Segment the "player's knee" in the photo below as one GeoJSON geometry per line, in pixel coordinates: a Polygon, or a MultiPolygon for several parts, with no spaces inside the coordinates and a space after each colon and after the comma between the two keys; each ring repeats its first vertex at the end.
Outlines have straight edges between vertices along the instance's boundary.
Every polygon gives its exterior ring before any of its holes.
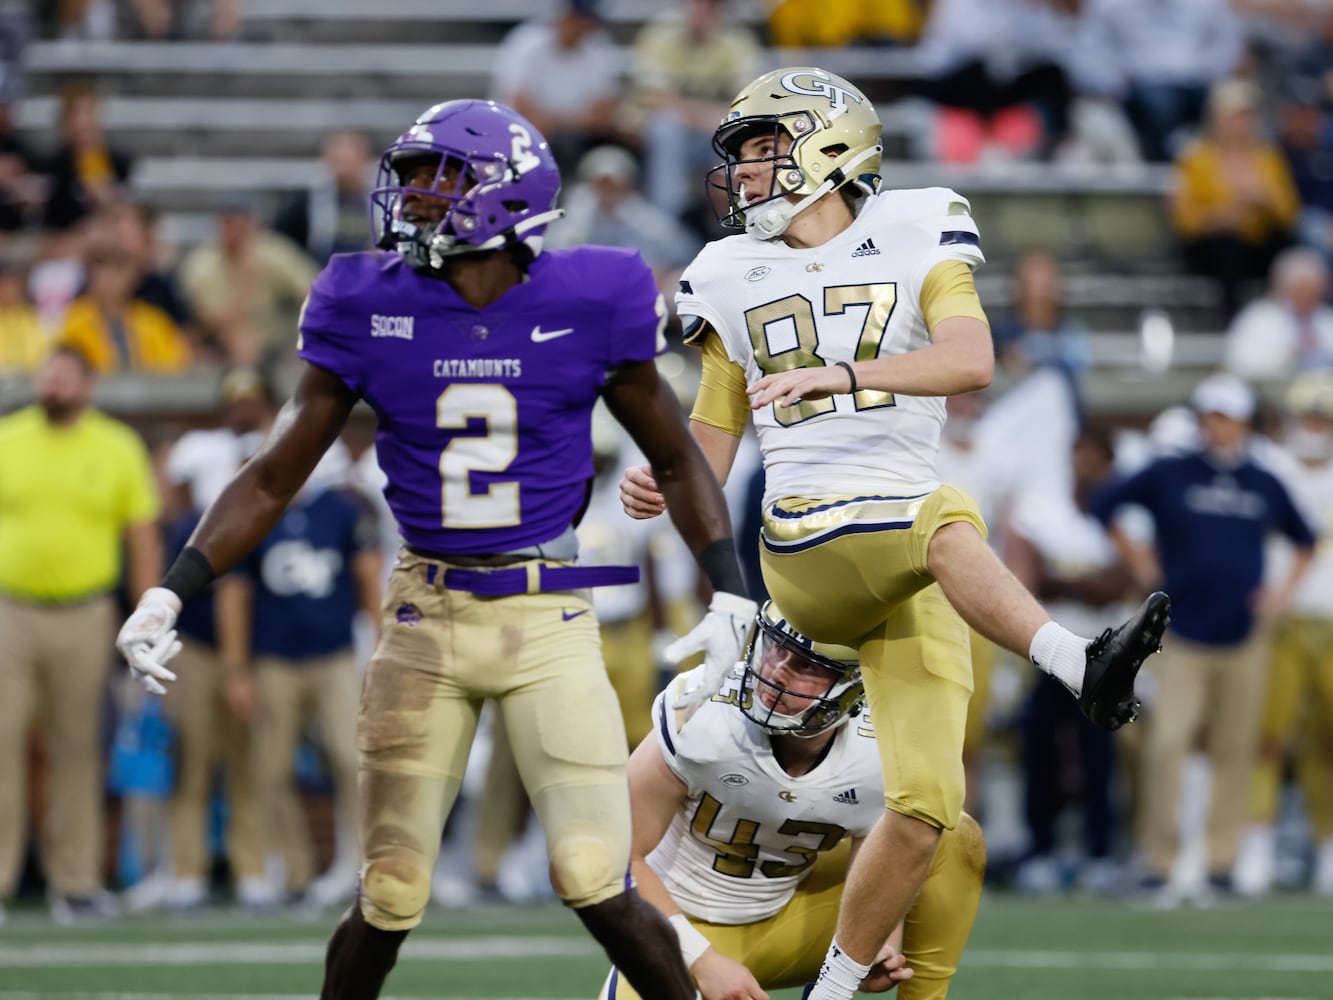
{"type": "Polygon", "coordinates": [[[429,899],[431,886],[430,872],[417,859],[402,857],[387,857],[372,860],[364,872],[361,893],[361,905],[363,916],[371,925],[383,930],[400,930],[409,929],[419,924],[429,899]]]}
{"type": "Polygon", "coordinates": [[[564,903],[573,908],[587,907],[611,898],[625,890],[625,863],[617,861],[618,854],[607,840],[589,836],[564,837],[551,848],[550,866],[552,886],[564,903]]]}

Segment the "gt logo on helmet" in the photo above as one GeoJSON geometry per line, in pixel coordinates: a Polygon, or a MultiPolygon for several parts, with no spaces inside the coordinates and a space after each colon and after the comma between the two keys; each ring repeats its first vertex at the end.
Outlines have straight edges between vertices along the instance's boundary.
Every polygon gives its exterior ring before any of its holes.
{"type": "Polygon", "coordinates": [[[819,77],[807,71],[796,71],[784,75],[780,81],[782,87],[792,93],[807,96],[823,96],[829,101],[835,116],[846,111],[848,98],[859,105],[863,99],[859,94],[849,91],[825,79],[819,77]],[[803,77],[809,82],[803,86],[796,82],[803,77]]]}

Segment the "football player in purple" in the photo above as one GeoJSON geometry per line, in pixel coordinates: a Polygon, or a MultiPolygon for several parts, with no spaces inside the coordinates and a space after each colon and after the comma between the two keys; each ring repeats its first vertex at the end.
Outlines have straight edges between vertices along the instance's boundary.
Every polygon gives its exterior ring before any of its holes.
{"type": "Polygon", "coordinates": [[[553,886],[644,998],[694,998],[674,928],[637,894],[627,876],[631,840],[625,740],[617,701],[606,676],[588,587],[626,582],[632,568],[577,565],[575,531],[593,476],[590,416],[600,396],[648,458],[678,528],[715,590],[707,617],[672,652],[704,651],[709,664],[735,663],[757,608],[745,597],[722,492],[653,360],[664,347],[665,305],[638,253],[594,246],[542,253],[541,234],[558,213],[559,173],[546,142],[531,124],[507,107],[484,101],[452,101],[431,108],[383,154],[371,211],[378,251],[333,256],[316,281],[302,315],[297,351],[305,363],[298,387],[267,441],[213,504],[159,587],[149,590],[120,632],[118,646],[145,687],[163,694],[179,605],[237,562],[267,535],[360,399],[378,415],[377,455],[388,481],[385,494],[406,543],[385,592],[380,643],[366,671],[358,724],[361,865],[359,896],[328,945],[323,999],[377,997],[405,936],[423,918],[444,821],[458,794],[482,704],[492,698],[503,715],[521,776],[546,832],[553,886]]]}

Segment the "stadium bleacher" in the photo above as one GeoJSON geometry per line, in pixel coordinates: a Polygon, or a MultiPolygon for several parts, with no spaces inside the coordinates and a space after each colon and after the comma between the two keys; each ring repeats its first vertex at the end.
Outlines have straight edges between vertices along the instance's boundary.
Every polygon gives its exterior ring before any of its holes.
{"type": "MultiPolygon", "coordinates": [[[[16,106],[15,123],[29,137],[49,136],[57,113],[59,84],[73,77],[93,77],[104,94],[104,121],[114,141],[137,154],[131,187],[162,212],[165,237],[187,247],[211,233],[211,210],[237,188],[255,192],[271,208],[283,192],[302,189],[311,181],[323,133],[338,126],[363,129],[377,146],[390,140],[421,108],[436,101],[486,93],[496,44],[514,24],[547,10],[532,0],[495,0],[480,21],[473,5],[415,0],[382,0],[372,8],[345,0],[270,0],[248,8],[243,37],[235,43],[35,40],[23,54],[30,95],[16,106]]],[[[1207,334],[1221,326],[1216,297],[1207,283],[1182,274],[1174,259],[1162,205],[1170,174],[1164,167],[1085,167],[1032,163],[989,163],[951,170],[935,163],[900,160],[885,165],[886,186],[948,185],[968,195],[985,234],[989,266],[979,275],[983,299],[993,309],[1010,303],[1009,264],[1017,253],[1034,246],[1057,247],[1068,274],[1068,305],[1101,339],[1098,362],[1137,357],[1137,320],[1143,309],[1165,309],[1183,333],[1204,335],[1197,349],[1177,359],[1188,366],[1216,364],[1219,348],[1207,334]]],[[[890,85],[913,72],[911,51],[852,47],[838,51],[771,50],[772,64],[819,64],[872,85],[890,85]]],[[[930,125],[929,112],[912,100],[879,102],[890,152],[920,151],[930,125]]],[[[621,45],[659,8],[647,0],[607,0],[605,18],[621,45]]],[[[1191,370],[1179,385],[1161,385],[1141,402],[1146,410],[1180,399],[1198,370],[1191,370]]],[[[748,1],[736,7],[737,17],[756,24],[763,6],[748,1]]],[[[1127,408],[1134,394],[1111,390],[1105,405],[1127,408]]]]}

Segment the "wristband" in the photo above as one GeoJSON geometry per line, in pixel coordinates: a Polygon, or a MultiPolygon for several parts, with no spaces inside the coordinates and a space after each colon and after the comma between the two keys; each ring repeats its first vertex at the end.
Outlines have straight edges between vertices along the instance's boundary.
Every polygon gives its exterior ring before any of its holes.
{"type": "Polygon", "coordinates": [[[743,595],[748,592],[738,561],[733,538],[724,538],[710,543],[698,555],[698,565],[709,581],[714,591],[743,595]]]}
{"type": "Polygon", "coordinates": [[[168,570],[162,581],[161,586],[175,593],[183,603],[204,590],[215,579],[215,573],[204,555],[197,549],[192,546],[186,546],[181,552],[168,570]]]}
{"type": "Polygon", "coordinates": [[[837,361],[836,366],[843,368],[847,373],[849,377],[850,383],[849,393],[854,393],[858,391],[858,385],[855,373],[850,363],[846,361],[837,361]]]}
{"type": "Polygon", "coordinates": [[[687,916],[681,912],[668,917],[668,921],[675,930],[679,939],[681,953],[685,964],[688,970],[712,945],[710,941],[694,927],[687,916]]]}

